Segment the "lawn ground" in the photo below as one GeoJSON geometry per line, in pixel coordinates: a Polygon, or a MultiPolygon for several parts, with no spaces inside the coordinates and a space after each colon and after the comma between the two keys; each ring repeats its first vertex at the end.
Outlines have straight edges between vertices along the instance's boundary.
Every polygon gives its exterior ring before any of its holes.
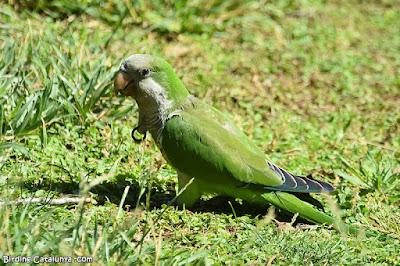
{"type": "Polygon", "coordinates": [[[289,265],[400,264],[400,209],[400,5],[398,1],[251,1],[245,4],[240,1],[215,0],[206,2],[177,0],[163,1],[86,1],[53,0],[49,1],[2,1],[0,9],[0,202],[31,198],[56,199],[81,197],[89,199],[84,203],[53,205],[44,203],[4,205],[0,207],[0,256],[64,256],[73,258],[91,257],[97,265],[193,265],[255,265],[278,264],[289,265]],[[175,202],[177,183],[176,173],[164,160],[151,138],[138,145],[129,137],[138,120],[137,106],[133,100],[114,96],[112,82],[121,61],[133,53],[147,53],[162,57],[170,63],[191,93],[225,113],[278,165],[297,174],[312,174],[335,185],[336,191],[330,195],[331,201],[316,195],[324,204],[327,213],[337,206],[344,222],[368,231],[379,231],[388,235],[386,239],[344,236],[327,227],[304,225],[266,206],[259,206],[233,198],[205,196],[190,210],[178,209],[175,202]]]}

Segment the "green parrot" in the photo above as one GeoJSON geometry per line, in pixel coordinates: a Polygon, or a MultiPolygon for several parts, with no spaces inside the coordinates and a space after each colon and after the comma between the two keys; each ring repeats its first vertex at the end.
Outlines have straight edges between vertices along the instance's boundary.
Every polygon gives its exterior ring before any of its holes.
{"type": "Polygon", "coordinates": [[[177,171],[179,188],[187,187],[178,198],[179,205],[191,206],[206,192],[229,196],[256,203],[273,205],[291,213],[298,213],[300,217],[314,223],[331,225],[336,224],[336,228],[340,231],[356,234],[359,230],[342,223],[335,223],[336,219],[318,210],[313,206],[322,207],[309,193],[331,193],[335,188],[327,182],[314,179],[310,176],[299,176],[291,173],[277,166],[268,160],[266,155],[227,117],[217,109],[191,96],[170,65],[164,60],[155,56],[140,54],[135,54],[127,58],[121,65],[114,83],[115,93],[133,97],[137,101],[139,112],[139,124],[132,133],[136,130],[142,134],[150,133],[167,162],[177,171]]]}

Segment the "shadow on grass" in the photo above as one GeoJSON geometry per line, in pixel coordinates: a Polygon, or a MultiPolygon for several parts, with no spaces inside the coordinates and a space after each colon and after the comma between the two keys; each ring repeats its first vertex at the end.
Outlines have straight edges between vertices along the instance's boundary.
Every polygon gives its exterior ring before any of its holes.
{"type": "MultiPolygon", "coordinates": [[[[172,201],[176,194],[175,189],[170,189],[166,190],[158,187],[151,188],[150,193],[147,187],[141,188],[140,184],[136,181],[136,177],[131,174],[118,174],[113,181],[105,181],[91,189],[90,192],[97,195],[96,199],[99,205],[109,202],[119,205],[126,186],[130,186],[129,192],[124,202],[124,206],[129,205],[132,210],[137,206],[146,206],[146,202],[148,195],[150,195],[149,210],[157,209],[161,209],[172,201]],[[139,199],[141,189],[143,193],[139,199]]],[[[232,214],[238,217],[247,216],[254,218],[258,216],[263,216],[267,214],[269,206],[252,203],[225,196],[215,196],[207,200],[200,199],[191,207],[186,209],[192,212],[198,212],[203,213],[210,212],[216,214],[232,214]]],[[[32,198],[37,190],[46,190],[49,192],[47,197],[52,198],[55,193],[74,195],[79,196],[79,183],[72,180],[58,180],[56,181],[44,178],[39,183],[35,182],[24,182],[23,187],[33,193],[32,198]]],[[[278,220],[287,222],[291,221],[292,214],[277,209],[275,212],[278,220]]],[[[171,205],[177,208],[178,204],[175,202],[171,205]]],[[[303,223],[308,222],[301,220],[298,221],[303,223]]]]}

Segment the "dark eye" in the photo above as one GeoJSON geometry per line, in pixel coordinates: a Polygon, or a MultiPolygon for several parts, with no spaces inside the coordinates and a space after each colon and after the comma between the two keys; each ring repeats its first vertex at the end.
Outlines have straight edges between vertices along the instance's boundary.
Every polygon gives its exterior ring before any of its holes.
{"type": "Polygon", "coordinates": [[[140,73],[142,77],[146,77],[150,75],[151,71],[151,70],[147,68],[144,68],[140,70],[140,73]]]}

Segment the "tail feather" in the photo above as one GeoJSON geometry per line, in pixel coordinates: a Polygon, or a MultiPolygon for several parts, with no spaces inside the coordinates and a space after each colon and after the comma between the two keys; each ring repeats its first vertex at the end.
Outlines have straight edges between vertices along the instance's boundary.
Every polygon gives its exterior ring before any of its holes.
{"type": "Polygon", "coordinates": [[[303,201],[307,202],[316,207],[320,210],[323,210],[323,206],[317,199],[313,198],[310,194],[306,193],[288,192],[291,194],[295,196],[299,199],[303,201]]]}
{"type": "Polygon", "coordinates": [[[300,217],[313,223],[320,224],[333,225],[337,231],[342,232],[348,234],[357,235],[363,232],[362,230],[356,228],[337,221],[336,219],[316,209],[306,202],[303,201],[296,197],[296,196],[289,193],[281,192],[263,193],[261,196],[271,204],[276,206],[281,209],[288,211],[292,213],[298,213],[300,217]]]}

